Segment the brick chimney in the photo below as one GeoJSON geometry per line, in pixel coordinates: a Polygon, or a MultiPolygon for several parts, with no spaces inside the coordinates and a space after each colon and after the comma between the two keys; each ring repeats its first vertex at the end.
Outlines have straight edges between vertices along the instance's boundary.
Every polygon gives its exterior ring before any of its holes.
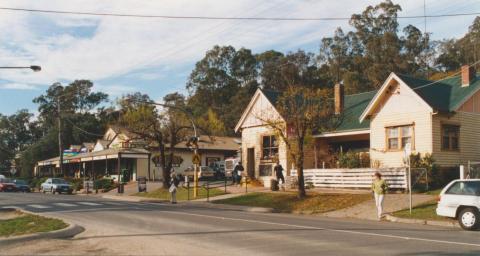
{"type": "Polygon", "coordinates": [[[344,87],[342,84],[338,83],[334,85],[334,94],[335,114],[338,115],[342,113],[344,108],[344,87]]]}
{"type": "Polygon", "coordinates": [[[463,65],[461,68],[462,87],[466,87],[470,85],[474,79],[475,78],[475,74],[476,72],[474,67],[473,66],[463,65]]]}

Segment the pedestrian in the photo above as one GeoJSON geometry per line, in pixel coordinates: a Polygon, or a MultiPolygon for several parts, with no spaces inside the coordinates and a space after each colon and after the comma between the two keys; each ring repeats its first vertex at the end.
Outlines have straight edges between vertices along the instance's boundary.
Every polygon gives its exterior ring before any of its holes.
{"type": "Polygon", "coordinates": [[[277,162],[275,167],[274,168],[274,172],[277,179],[277,181],[280,187],[280,180],[282,183],[284,191],[285,189],[284,185],[285,183],[285,179],[283,173],[284,170],[282,166],[279,162],[277,162]]]}
{"type": "Polygon", "coordinates": [[[178,179],[177,175],[173,169],[172,168],[171,175],[171,180],[170,184],[169,191],[171,194],[171,202],[172,204],[176,204],[177,203],[176,196],[177,189],[180,182],[179,177],[178,179]]]}
{"type": "Polygon", "coordinates": [[[374,195],[376,208],[377,210],[377,217],[380,221],[383,216],[383,205],[384,197],[387,192],[388,188],[388,186],[386,182],[382,177],[382,176],[379,172],[375,172],[374,177],[371,188],[372,188],[372,192],[374,195]]]}
{"type": "Polygon", "coordinates": [[[232,184],[238,183],[239,185],[241,182],[242,173],[244,170],[244,166],[243,168],[242,164],[240,160],[235,167],[232,174],[233,179],[233,183],[232,184]]]}

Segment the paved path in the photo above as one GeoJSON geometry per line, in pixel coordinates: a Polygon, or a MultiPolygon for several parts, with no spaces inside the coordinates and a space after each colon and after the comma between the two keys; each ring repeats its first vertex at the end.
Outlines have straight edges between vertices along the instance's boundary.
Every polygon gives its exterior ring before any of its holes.
{"type": "Polygon", "coordinates": [[[96,197],[41,194],[0,193],[0,207],[15,206],[56,217],[63,218],[85,227],[87,230],[73,239],[40,241],[2,248],[0,255],[86,255],[90,254],[115,255],[290,255],[480,255],[480,236],[476,233],[462,231],[457,229],[395,223],[281,214],[262,214],[231,210],[211,209],[188,204],[171,205],[167,204],[112,201],[96,197]]]}
{"type": "MultiPolygon", "coordinates": [[[[347,208],[336,211],[325,213],[321,215],[328,217],[351,218],[365,219],[372,220],[376,220],[376,211],[374,199],[372,199],[360,204],[347,208]]],[[[409,198],[408,194],[386,194],[384,201],[384,209],[385,213],[390,213],[404,209],[409,207],[409,198]]],[[[418,194],[414,194],[412,202],[413,202],[413,206],[421,204],[435,199],[437,196],[418,194]]]]}

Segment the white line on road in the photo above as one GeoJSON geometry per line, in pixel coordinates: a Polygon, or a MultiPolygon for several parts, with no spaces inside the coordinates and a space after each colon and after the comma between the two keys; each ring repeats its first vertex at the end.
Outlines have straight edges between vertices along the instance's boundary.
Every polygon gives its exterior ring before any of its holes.
{"type": "Polygon", "coordinates": [[[26,205],[33,208],[43,209],[50,208],[52,207],[44,205],[33,204],[29,204],[31,205],[26,205]]]}
{"type": "Polygon", "coordinates": [[[18,208],[15,206],[4,206],[0,208],[7,209],[18,208]]]}
{"type": "Polygon", "coordinates": [[[428,242],[458,245],[471,246],[476,247],[480,247],[480,244],[467,243],[463,242],[458,242],[442,240],[430,239],[414,237],[403,236],[382,234],[376,233],[355,231],[340,229],[336,229],[316,227],[297,225],[273,222],[252,220],[238,218],[224,217],[215,216],[199,214],[182,212],[176,211],[161,211],[167,213],[188,215],[193,216],[211,218],[225,220],[230,220],[247,222],[254,223],[273,225],[292,227],[304,229],[319,230],[329,231],[333,232],[346,233],[360,235],[373,236],[391,238],[395,239],[408,240],[428,242]]]}
{"type": "Polygon", "coordinates": [[[90,202],[76,202],[76,203],[89,206],[98,206],[102,205],[102,204],[90,202]]]}
{"type": "Polygon", "coordinates": [[[119,206],[119,205],[123,205],[123,203],[113,202],[104,202],[105,204],[119,206]]]}
{"type": "Polygon", "coordinates": [[[78,205],[67,203],[55,203],[53,204],[57,206],[68,207],[73,207],[78,206],[78,205]]]}

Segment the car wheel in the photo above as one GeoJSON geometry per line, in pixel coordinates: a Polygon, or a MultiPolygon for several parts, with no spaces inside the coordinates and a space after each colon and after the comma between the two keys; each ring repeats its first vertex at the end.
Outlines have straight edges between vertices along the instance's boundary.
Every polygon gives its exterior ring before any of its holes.
{"type": "Polygon", "coordinates": [[[51,189],[51,193],[54,194],[55,194],[55,192],[52,186],[51,189]]]}
{"type": "Polygon", "coordinates": [[[471,208],[465,208],[459,213],[458,218],[459,223],[463,230],[477,230],[480,219],[479,213],[477,209],[471,208]]]}

